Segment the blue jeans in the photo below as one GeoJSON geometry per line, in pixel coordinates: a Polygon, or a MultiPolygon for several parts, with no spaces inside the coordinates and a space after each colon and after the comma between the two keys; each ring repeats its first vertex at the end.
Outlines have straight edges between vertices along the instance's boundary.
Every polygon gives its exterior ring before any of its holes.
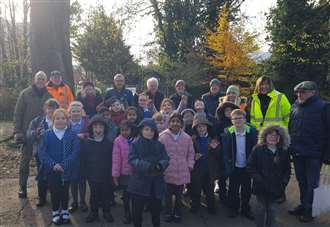
{"type": "Polygon", "coordinates": [[[298,181],[300,193],[300,200],[301,204],[306,210],[310,210],[312,209],[314,194],[314,189],[318,187],[319,185],[321,165],[321,159],[319,158],[305,157],[298,156],[294,157],[294,165],[296,176],[297,181],[298,181]]]}

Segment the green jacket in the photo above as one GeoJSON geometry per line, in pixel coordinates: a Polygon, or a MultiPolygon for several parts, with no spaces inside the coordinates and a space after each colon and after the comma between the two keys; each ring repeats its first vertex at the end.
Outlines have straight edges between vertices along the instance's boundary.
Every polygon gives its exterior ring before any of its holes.
{"type": "Polygon", "coordinates": [[[39,95],[35,87],[31,86],[29,86],[29,87],[23,90],[20,94],[17,100],[14,113],[14,133],[21,133],[25,135],[28,128],[30,122],[36,117],[43,114],[43,106],[46,100],[50,98],[51,98],[51,96],[47,91],[46,89],[41,92],[40,90],[39,95]]]}

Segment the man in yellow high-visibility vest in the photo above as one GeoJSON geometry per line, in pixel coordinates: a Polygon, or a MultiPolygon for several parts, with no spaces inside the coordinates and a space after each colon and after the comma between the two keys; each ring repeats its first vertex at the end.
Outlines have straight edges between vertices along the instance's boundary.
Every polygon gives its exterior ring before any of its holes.
{"type": "Polygon", "coordinates": [[[291,105],[286,95],[274,89],[273,81],[267,76],[262,76],[257,80],[254,94],[252,95],[252,99],[250,109],[250,123],[258,129],[258,130],[264,126],[269,125],[278,125],[282,126],[286,128],[288,127],[291,105]]]}

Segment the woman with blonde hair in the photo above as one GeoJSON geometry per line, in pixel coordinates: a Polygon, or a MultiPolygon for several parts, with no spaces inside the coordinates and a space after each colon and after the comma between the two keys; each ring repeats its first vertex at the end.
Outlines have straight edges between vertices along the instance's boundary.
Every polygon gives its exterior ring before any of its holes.
{"type": "Polygon", "coordinates": [[[248,159],[247,169],[250,175],[253,179],[253,183],[252,192],[256,195],[257,201],[257,207],[255,215],[256,225],[257,227],[274,226],[275,218],[275,212],[277,209],[275,205],[277,199],[282,197],[284,191],[289,181],[291,172],[290,161],[288,149],[290,142],[290,138],[286,129],[280,126],[270,125],[263,128],[260,132],[258,138],[258,143],[254,148],[248,159]]]}
{"type": "Polygon", "coordinates": [[[252,96],[252,99],[250,107],[250,123],[258,129],[258,130],[263,127],[267,125],[278,125],[282,126],[286,128],[288,127],[289,118],[291,109],[291,105],[286,95],[274,89],[274,85],[270,77],[262,76],[256,81],[256,85],[254,93],[252,96]]]}

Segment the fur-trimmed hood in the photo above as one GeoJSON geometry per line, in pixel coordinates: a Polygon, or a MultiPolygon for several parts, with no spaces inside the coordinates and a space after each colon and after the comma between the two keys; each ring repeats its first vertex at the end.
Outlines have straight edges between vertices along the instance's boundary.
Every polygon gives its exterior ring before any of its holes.
{"type": "Polygon", "coordinates": [[[286,150],[289,148],[291,141],[289,134],[287,129],[281,126],[273,125],[269,125],[261,129],[258,136],[258,145],[266,145],[266,136],[270,133],[274,131],[276,131],[280,136],[279,148],[286,150]]]}

